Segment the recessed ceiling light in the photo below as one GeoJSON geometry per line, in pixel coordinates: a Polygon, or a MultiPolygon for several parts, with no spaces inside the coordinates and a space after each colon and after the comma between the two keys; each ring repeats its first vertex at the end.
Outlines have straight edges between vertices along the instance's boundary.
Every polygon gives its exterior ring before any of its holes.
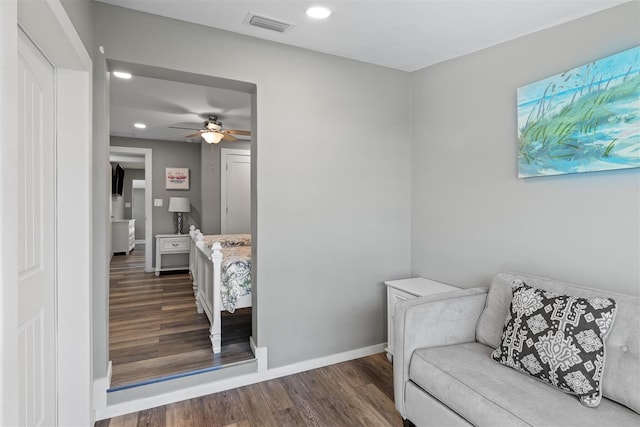
{"type": "Polygon", "coordinates": [[[130,79],[132,78],[132,74],[126,72],[118,71],[114,71],[113,74],[116,77],[123,79],[130,79]]]}
{"type": "Polygon", "coordinates": [[[315,6],[317,7],[311,7],[306,10],[306,13],[309,17],[317,19],[323,19],[328,18],[331,14],[331,10],[325,7],[319,6],[315,6]]]}
{"type": "Polygon", "coordinates": [[[147,127],[146,124],[142,123],[135,123],[134,126],[135,127],[139,129],[145,129],[147,127]]]}

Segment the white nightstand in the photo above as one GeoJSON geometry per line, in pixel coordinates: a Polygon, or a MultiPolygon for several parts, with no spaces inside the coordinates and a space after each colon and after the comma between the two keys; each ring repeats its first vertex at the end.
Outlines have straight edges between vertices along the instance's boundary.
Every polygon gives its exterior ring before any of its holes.
{"type": "Polygon", "coordinates": [[[190,240],[191,238],[189,234],[184,234],[180,235],[174,234],[159,234],[155,236],[156,238],[155,276],[159,276],[161,271],[186,270],[189,268],[188,262],[183,266],[162,267],[162,255],[177,254],[189,254],[190,250],[190,240]]]}
{"type": "Polygon", "coordinates": [[[424,278],[419,277],[409,279],[389,281],[384,282],[387,287],[387,311],[388,341],[386,350],[389,361],[393,361],[394,323],[395,316],[394,309],[397,302],[405,300],[433,294],[458,290],[461,288],[424,278]]]}
{"type": "Polygon", "coordinates": [[[130,251],[134,249],[135,245],[135,219],[129,219],[125,220],[111,220],[112,228],[112,253],[124,252],[127,256],[130,251]]]}

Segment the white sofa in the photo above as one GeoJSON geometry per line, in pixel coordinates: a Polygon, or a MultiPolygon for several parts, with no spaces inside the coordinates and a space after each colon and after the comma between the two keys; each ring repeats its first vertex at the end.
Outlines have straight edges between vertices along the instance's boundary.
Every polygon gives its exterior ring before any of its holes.
{"type": "Polygon", "coordinates": [[[636,426],[640,425],[640,298],[576,286],[545,278],[524,274],[506,272],[496,275],[489,288],[475,288],[440,294],[399,302],[395,309],[394,374],[395,405],[407,425],[428,426],[636,426]],[[510,309],[513,280],[520,280],[533,287],[555,293],[585,298],[610,297],[617,302],[617,314],[605,342],[606,358],[601,384],[603,399],[597,408],[582,406],[576,396],[562,392],[549,385],[493,360],[490,355],[500,344],[506,316],[510,309]]]}

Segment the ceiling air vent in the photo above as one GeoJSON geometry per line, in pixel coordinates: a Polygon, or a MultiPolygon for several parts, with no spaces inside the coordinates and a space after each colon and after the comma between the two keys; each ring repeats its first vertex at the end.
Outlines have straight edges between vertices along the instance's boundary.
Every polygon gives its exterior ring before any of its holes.
{"type": "Polygon", "coordinates": [[[245,19],[244,23],[249,25],[258,27],[282,33],[285,33],[291,30],[295,25],[295,24],[265,16],[256,14],[252,12],[250,12],[245,19]]]}

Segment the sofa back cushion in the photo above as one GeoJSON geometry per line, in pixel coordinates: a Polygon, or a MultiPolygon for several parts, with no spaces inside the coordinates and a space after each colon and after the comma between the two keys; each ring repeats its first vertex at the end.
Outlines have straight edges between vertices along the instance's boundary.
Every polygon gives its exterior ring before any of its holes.
{"type": "Polygon", "coordinates": [[[640,327],[640,298],[632,296],[577,286],[551,279],[521,273],[503,272],[495,276],[489,289],[485,307],[477,324],[476,335],[477,341],[494,348],[500,346],[502,333],[512,297],[511,283],[515,280],[520,280],[530,286],[556,293],[586,298],[605,297],[613,298],[618,306],[616,318],[610,333],[606,340],[606,362],[602,385],[603,395],[640,413],[640,327]]]}

